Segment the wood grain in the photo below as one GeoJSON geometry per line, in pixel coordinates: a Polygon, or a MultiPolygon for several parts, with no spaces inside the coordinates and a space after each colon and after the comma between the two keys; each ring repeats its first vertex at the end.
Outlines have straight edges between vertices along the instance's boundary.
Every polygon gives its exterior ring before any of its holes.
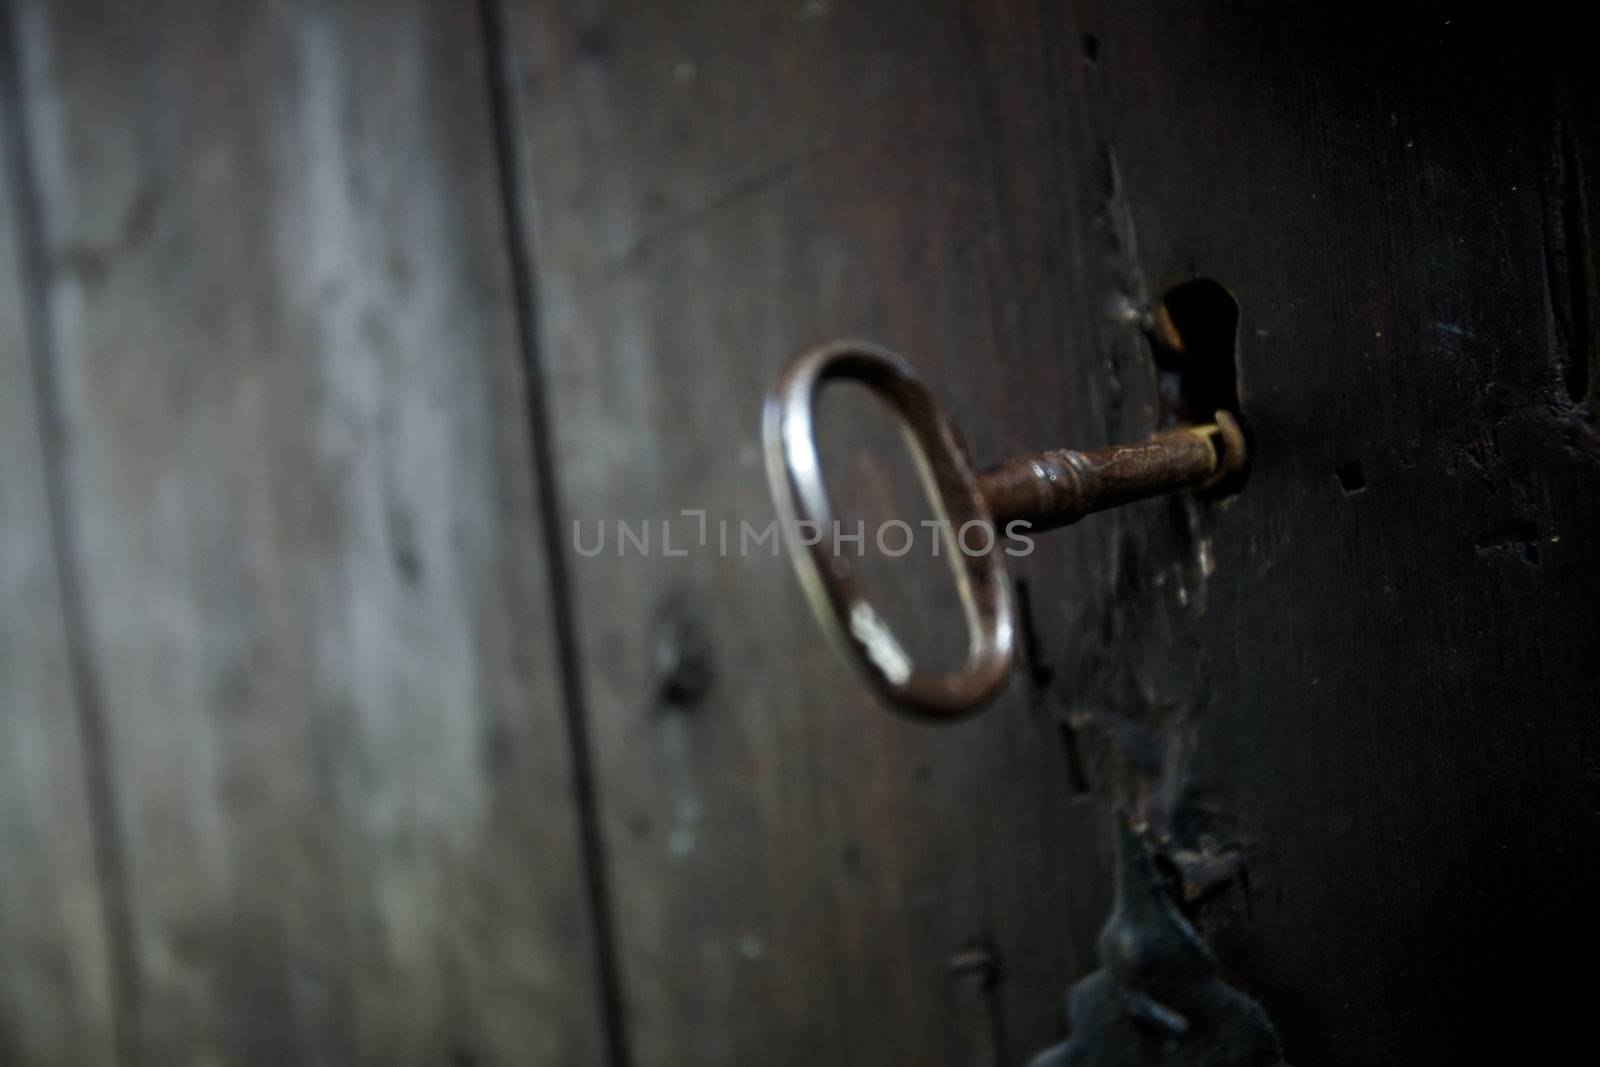
{"type": "Polygon", "coordinates": [[[601,1057],[589,905],[583,886],[525,410],[479,24],[470,5],[120,5],[83,2],[20,4],[25,97],[49,268],[48,311],[64,437],[63,489],[78,520],[69,534],[107,727],[118,835],[127,856],[128,972],[116,994],[132,1015],[124,1064],[581,1063],[601,1057]]]}
{"type": "Polygon", "coordinates": [[[1126,647],[1136,669],[1170,678],[1175,659],[1190,678],[1186,788],[1197,790],[1190,833],[1244,845],[1250,891],[1212,918],[1231,965],[1279,1021],[1289,1062],[1513,1062],[1584,1041],[1581,972],[1600,944],[1593,902],[1600,879],[1596,783],[1600,574],[1594,358],[1593,187],[1597,86],[1576,51],[1527,22],[1492,15],[1359,7],[1327,13],[1264,3],[1175,12],[1154,4],[1085,4],[1085,29],[1099,36],[1094,119],[1116,147],[1144,269],[1158,286],[1202,273],[1227,283],[1243,303],[1239,380],[1259,459],[1243,494],[1206,514],[1201,531],[1214,565],[1203,618],[1182,625],[1187,651],[1136,639],[1126,647]]]}
{"type": "MultiPolygon", "coordinates": [[[[1104,443],[1087,395],[1096,362],[1078,341],[1092,326],[1077,280],[1074,227],[1056,194],[1071,179],[1042,90],[1037,13],[1001,9],[970,16],[954,4],[511,4],[511,43],[519,57],[553,418],[564,507],[592,549],[598,522],[614,532],[602,555],[574,559],[575,590],[630,1039],[638,1063],[1014,1062],[1057,1034],[1064,980],[1086,967],[1104,903],[1103,810],[1078,804],[1055,717],[1023,680],[988,716],[940,730],[888,717],[825,646],[773,544],[739,553],[739,523],[760,529],[773,519],[757,448],[760,404],[784,360],[799,347],[835,336],[865,335],[903,351],[935,385],[983,458],[1059,443],[1104,443]],[[617,556],[616,521],[651,527],[655,551],[617,556]],[[674,667],[696,648],[705,681],[683,697],[674,667]],[[949,963],[976,948],[992,954],[992,970],[951,974],[949,963]],[[663,556],[659,523],[671,522],[685,557],[663,556]],[[697,547],[697,521],[681,511],[705,510],[709,545],[697,547]]],[[[1093,523],[1039,552],[1022,569],[1051,600],[1070,597],[1075,548],[1105,534],[1093,523]]],[[[861,473],[893,491],[894,470],[866,457],[861,473]]]]}
{"type": "Polygon", "coordinates": [[[1230,502],[1150,502],[1055,536],[1024,566],[1041,660],[988,717],[939,733],[884,718],[823,648],[781,564],[764,557],[600,558],[575,564],[629,1026],[640,1061],[1014,1062],[1059,1029],[1056,991],[1084,972],[1105,897],[1096,835],[1113,803],[1147,819],[1170,853],[1198,865],[1245,863],[1198,916],[1236,976],[1279,1020],[1291,1062],[1459,1061],[1516,1046],[1528,1020],[1568,1033],[1574,987],[1522,981],[1552,944],[1572,969],[1594,948],[1594,889],[1595,625],[1592,252],[1584,164],[1595,134],[1592,85],[1561,47],[1448,14],[1208,5],[1178,15],[1150,4],[528,4],[512,5],[523,87],[563,500],[578,523],[766,517],[754,426],[761,395],[790,350],[827,337],[860,333],[900,349],[935,383],[983,459],[1028,447],[1140,436],[1164,418],[1162,383],[1144,340],[1114,313],[1197,275],[1222,280],[1243,302],[1239,385],[1261,458],[1244,493],[1230,502]],[[976,943],[996,954],[986,1046],[938,958],[976,943]],[[699,633],[713,681],[685,702],[670,671],[686,633],[699,633]],[[1075,725],[1073,756],[1058,743],[1058,722],[1075,725]]]}
{"type": "MultiPolygon", "coordinates": [[[[26,171],[17,111],[7,85],[0,115],[0,167],[5,195],[0,200],[0,455],[6,457],[0,471],[0,1062],[55,1067],[112,1062],[115,1023],[104,891],[96,865],[96,834],[87,786],[90,764],[84,752],[58,565],[44,455],[46,413],[40,412],[27,313],[35,295],[26,280],[33,257],[17,225],[29,195],[18,180],[26,171]]],[[[0,58],[14,55],[5,25],[0,23],[0,58]]]]}
{"type": "MultiPolygon", "coordinates": [[[[1584,974],[1600,945],[1600,788],[1600,520],[1596,426],[1600,307],[1595,248],[1600,98],[1578,35],[1425,7],[929,0],[535,0],[269,5],[13,0],[20,64],[4,81],[9,205],[0,236],[0,862],[0,1060],[25,1064],[1017,1063],[1061,1033],[1061,990],[1089,970],[1107,901],[1106,825],[1115,806],[1146,822],[1173,872],[1213,891],[1189,907],[1230,976],[1268,1009],[1292,1063],[1518,1062],[1587,1040],[1584,974]],[[749,540],[772,520],[757,444],[760,401],[790,352],[831,336],[864,335],[904,352],[944,400],[982,462],[1029,449],[1140,438],[1171,417],[1175,367],[1159,370],[1135,313],[1197,275],[1226,284],[1243,307],[1236,370],[1256,462],[1237,497],[1146,502],[1050,535],[1016,562],[1027,652],[1007,695],[983,716],[940,730],[888,717],[825,645],[774,542],[749,540]]],[[[823,411],[829,478],[850,518],[925,517],[875,407],[835,395],[823,411]]],[[[869,576],[919,655],[950,652],[946,579],[927,560],[871,561],[869,576]]]]}

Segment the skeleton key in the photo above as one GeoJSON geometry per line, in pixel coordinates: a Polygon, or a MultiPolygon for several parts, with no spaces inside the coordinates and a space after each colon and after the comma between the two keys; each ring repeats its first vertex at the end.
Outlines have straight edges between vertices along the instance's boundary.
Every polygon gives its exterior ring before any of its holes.
{"type": "Polygon", "coordinates": [[[828,637],[862,670],[874,690],[894,709],[919,718],[948,719],[979,708],[1003,687],[1014,661],[1016,621],[998,533],[1020,522],[1031,532],[1066,526],[1094,512],[1175,491],[1213,486],[1242,469],[1246,459],[1246,442],[1237,421],[1225,411],[1217,411],[1213,422],[1163,431],[1140,443],[1087,450],[1058,449],[1016,457],[975,472],[963,438],[930,389],[901,357],[880,346],[858,340],[838,340],[799,352],[780,377],[764,408],[764,440],[769,482],[793,563],[812,607],[828,637]],[[813,433],[816,395],[829,381],[855,381],[879,396],[897,417],[912,448],[929,499],[940,518],[970,637],[965,666],[950,674],[931,674],[916,668],[864,593],[845,556],[831,550],[827,538],[802,536],[803,530],[831,529],[835,522],[813,433]],[[973,523],[986,524],[985,551],[973,552],[962,533],[973,523]]]}

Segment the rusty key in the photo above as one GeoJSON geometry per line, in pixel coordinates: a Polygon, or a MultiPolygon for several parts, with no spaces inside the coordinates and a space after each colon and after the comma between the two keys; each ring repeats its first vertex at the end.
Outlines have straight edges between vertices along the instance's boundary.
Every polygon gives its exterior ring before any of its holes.
{"type": "Polygon", "coordinates": [[[894,709],[921,718],[948,719],[980,707],[1003,687],[1014,657],[1016,623],[998,532],[1022,522],[1028,532],[1059,528],[1097,511],[1172,492],[1215,485],[1243,468],[1247,447],[1238,423],[1226,411],[1218,411],[1211,423],[1176,427],[1139,443],[1086,450],[1058,449],[1011,458],[980,472],[973,469],[964,440],[931,391],[902,358],[879,345],[841,339],[799,352],[781,376],[764,408],[764,437],[770,486],[797,573],[823,629],[846,656],[859,665],[878,694],[894,709]],[[908,437],[928,497],[940,519],[969,631],[968,657],[961,671],[934,675],[917,669],[859,586],[846,556],[833,550],[829,538],[802,534],[831,528],[835,522],[813,433],[816,392],[827,381],[852,381],[867,387],[890,406],[908,437]],[[988,525],[982,551],[975,551],[963,532],[973,523],[988,525]]]}

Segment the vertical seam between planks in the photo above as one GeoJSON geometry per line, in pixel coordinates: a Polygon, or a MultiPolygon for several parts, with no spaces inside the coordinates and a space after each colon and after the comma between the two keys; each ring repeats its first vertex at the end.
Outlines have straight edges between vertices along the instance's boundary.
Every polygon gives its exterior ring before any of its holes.
{"type": "Polygon", "coordinates": [[[105,704],[93,665],[76,532],[77,518],[66,482],[64,416],[56,371],[57,353],[49,316],[50,273],[42,215],[43,206],[28,128],[24,79],[20,71],[21,50],[19,17],[13,0],[0,0],[0,129],[9,163],[5,178],[14,219],[23,301],[22,313],[44,470],[46,513],[60,599],[70,687],[80,740],[80,749],[90,821],[92,859],[109,967],[114,1054],[121,1067],[135,1067],[140,1061],[136,1029],[141,994],[135,960],[124,847],[119,834],[119,810],[112,782],[110,743],[105,704]]]}
{"type": "Polygon", "coordinates": [[[529,170],[522,148],[518,66],[501,0],[480,0],[490,108],[516,319],[518,345],[523,366],[529,440],[556,637],[564,709],[585,878],[594,935],[599,993],[609,1063],[614,1067],[628,1067],[630,1060],[609,885],[595,788],[579,644],[566,556],[562,552],[563,513],[553,457],[553,437],[547,384],[542,367],[533,206],[529,201],[529,170]]]}

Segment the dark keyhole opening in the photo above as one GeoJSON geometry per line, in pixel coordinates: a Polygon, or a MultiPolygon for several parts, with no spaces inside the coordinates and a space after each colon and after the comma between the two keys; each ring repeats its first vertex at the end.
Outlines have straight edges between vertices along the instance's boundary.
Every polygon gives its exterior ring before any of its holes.
{"type": "MultiPolygon", "coordinates": [[[[1242,411],[1238,391],[1238,342],[1241,314],[1239,302],[1224,286],[1213,280],[1204,278],[1186,282],[1167,291],[1156,309],[1151,337],[1159,378],[1163,425],[1211,422],[1219,409],[1235,416],[1251,445],[1249,424],[1242,411]]],[[[1242,472],[1212,490],[1212,495],[1225,495],[1239,490],[1247,471],[1242,472]]]]}

